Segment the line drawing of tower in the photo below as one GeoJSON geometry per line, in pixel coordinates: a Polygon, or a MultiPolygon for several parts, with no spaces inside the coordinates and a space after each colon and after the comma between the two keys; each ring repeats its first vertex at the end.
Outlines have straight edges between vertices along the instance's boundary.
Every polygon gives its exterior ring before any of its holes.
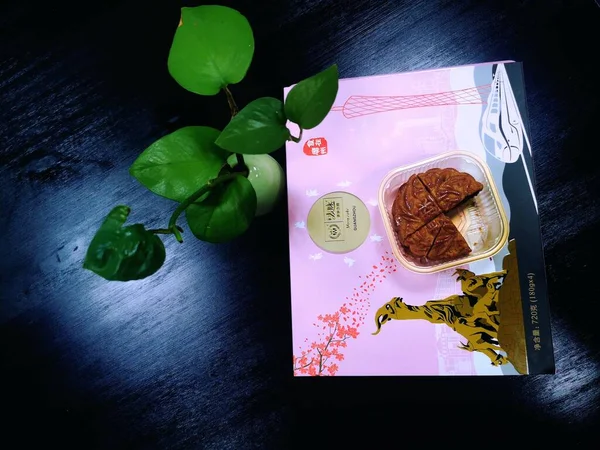
{"type": "Polygon", "coordinates": [[[483,98],[487,98],[492,88],[491,84],[459,90],[435,93],[399,96],[369,96],[353,95],[349,97],[342,106],[334,106],[330,111],[341,111],[345,118],[352,119],[368,115],[414,108],[418,108],[438,106],[480,104],[484,103],[483,98]]]}

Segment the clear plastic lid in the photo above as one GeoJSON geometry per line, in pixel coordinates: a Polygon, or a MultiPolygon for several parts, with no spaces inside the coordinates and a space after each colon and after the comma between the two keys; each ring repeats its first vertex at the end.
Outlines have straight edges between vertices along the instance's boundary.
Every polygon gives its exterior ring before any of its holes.
{"type": "Polygon", "coordinates": [[[508,238],[509,230],[508,221],[492,176],[486,163],[471,153],[454,151],[407,166],[397,168],[388,173],[381,183],[379,191],[379,207],[393,252],[397,260],[406,268],[417,273],[432,273],[448,269],[493,256],[502,249],[508,238]],[[447,213],[473,251],[466,257],[440,263],[434,262],[421,262],[407,254],[403,247],[399,242],[395,231],[391,214],[393,204],[400,186],[406,182],[412,175],[425,172],[432,168],[452,168],[471,175],[484,186],[483,190],[476,196],[447,213]]]}

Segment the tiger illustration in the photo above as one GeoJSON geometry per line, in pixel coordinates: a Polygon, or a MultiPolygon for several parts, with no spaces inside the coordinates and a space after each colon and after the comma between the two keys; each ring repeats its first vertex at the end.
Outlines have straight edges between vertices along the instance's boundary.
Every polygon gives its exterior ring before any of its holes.
{"type": "Polygon", "coordinates": [[[445,324],[465,338],[466,342],[461,344],[461,349],[481,352],[490,358],[492,365],[498,366],[509,362],[498,341],[498,331],[500,324],[500,312],[498,306],[498,293],[508,272],[503,271],[480,275],[464,269],[458,269],[455,273],[457,280],[461,282],[462,295],[453,295],[441,300],[431,300],[420,306],[415,306],[404,303],[403,299],[395,296],[376,311],[375,320],[377,329],[372,335],[377,335],[381,330],[383,325],[392,320],[424,320],[436,324],[445,324]]]}

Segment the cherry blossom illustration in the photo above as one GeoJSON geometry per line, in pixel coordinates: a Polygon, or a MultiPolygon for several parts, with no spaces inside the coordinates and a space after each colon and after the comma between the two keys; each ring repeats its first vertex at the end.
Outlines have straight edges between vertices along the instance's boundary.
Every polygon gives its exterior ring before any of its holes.
{"type": "Polygon", "coordinates": [[[318,315],[313,325],[318,329],[317,338],[311,342],[306,338],[301,349],[293,357],[293,368],[295,376],[333,376],[339,371],[339,365],[345,360],[344,351],[349,341],[357,338],[360,334],[359,329],[364,325],[365,319],[370,307],[370,301],[371,295],[375,290],[387,277],[397,271],[396,261],[390,256],[389,252],[385,252],[378,264],[372,265],[371,270],[367,275],[358,277],[358,284],[336,312],[318,315]]]}

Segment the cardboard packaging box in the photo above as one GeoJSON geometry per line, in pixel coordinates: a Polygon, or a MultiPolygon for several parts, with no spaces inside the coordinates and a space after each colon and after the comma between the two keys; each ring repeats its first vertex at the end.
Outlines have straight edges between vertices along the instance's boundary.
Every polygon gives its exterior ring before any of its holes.
{"type": "MultiPolygon", "coordinates": [[[[554,373],[554,362],[543,250],[541,241],[522,67],[520,63],[506,61],[426,71],[340,80],[336,103],[324,121],[313,130],[305,130],[302,142],[286,144],[287,164],[293,348],[293,372],[295,376],[512,375],[554,373]],[[470,174],[484,189],[445,214],[470,249],[468,255],[435,262],[426,257],[416,260],[399,239],[392,207],[401,186],[432,168],[451,169],[470,174]]],[[[442,239],[436,230],[431,239],[442,239]]]]}

